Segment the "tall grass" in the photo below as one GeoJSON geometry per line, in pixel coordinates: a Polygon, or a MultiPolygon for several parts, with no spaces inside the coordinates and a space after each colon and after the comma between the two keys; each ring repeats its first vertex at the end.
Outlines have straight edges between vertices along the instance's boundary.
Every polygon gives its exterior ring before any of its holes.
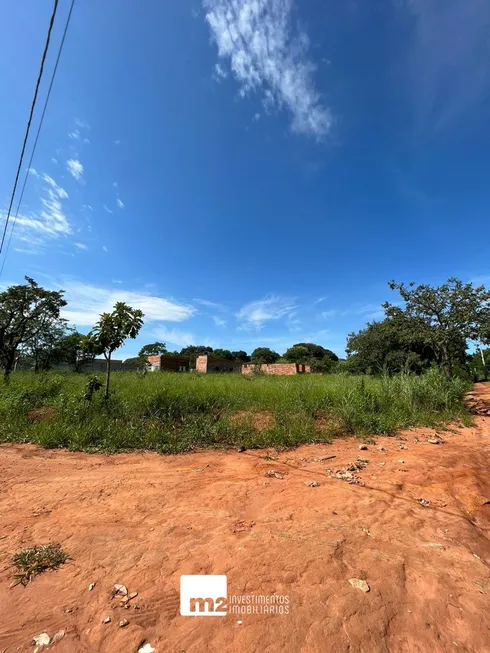
{"type": "Polygon", "coordinates": [[[202,447],[222,447],[243,445],[247,447],[292,446],[307,442],[325,442],[338,435],[394,434],[401,427],[422,425],[435,426],[457,417],[467,418],[462,400],[466,385],[459,379],[448,380],[433,369],[421,377],[404,375],[393,377],[373,378],[342,375],[306,375],[291,377],[243,377],[239,375],[212,375],[151,373],[144,376],[131,372],[113,373],[110,402],[105,403],[101,394],[96,392],[90,402],[86,397],[87,374],[53,373],[39,375],[23,371],[12,375],[11,384],[0,389],[0,442],[35,442],[48,447],[68,447],[73,450],[106,451],[145,449],[168,453],[180,452],[202,447]]]}

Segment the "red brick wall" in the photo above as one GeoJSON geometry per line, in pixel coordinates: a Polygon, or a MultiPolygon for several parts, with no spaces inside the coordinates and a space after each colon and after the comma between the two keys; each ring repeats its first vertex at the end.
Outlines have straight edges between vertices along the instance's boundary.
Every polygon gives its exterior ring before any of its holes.
{"type": "Polygon", "coordinates": [[[196,372],[203,373],[207,373],[208,356],[206,355],[202,355],[197,357],[196,362],[196,372]]]}
{"type": "Polygon", "coordinates": [[[185,367],[187,372],[189,366],[189,362],[187,357],[183,356],[173,355],[164,356],[160,355],[155,355],[153,356],[149,356],[147,359],[150,364],[156,366],[161,370],[170,371],[174,371],[179,372],[181,367],[185,367]]]}
{"type": "MultiPolygon", "coordinates": [[[[311,371],[309,365],[298,365],[294,363],[278,363],[274,364],[264,364],[260,365],[260,372],[272,375],[294,375],[298,373],[308,373],[311,371]]],[[[246,375],[251,374],[255,371],[255,366],[252,364],[244,364],[242,367],[242,374],[246,375]]]]}

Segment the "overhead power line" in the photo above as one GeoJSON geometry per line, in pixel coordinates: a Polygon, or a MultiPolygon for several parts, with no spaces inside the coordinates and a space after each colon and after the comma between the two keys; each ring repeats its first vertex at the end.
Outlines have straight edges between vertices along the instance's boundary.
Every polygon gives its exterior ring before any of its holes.
{"type": "MultiPolygon", "coordinates": [[[[30,158],[26,171],[22,187],[12,225],[6,247],[4,256],[0,270],[0,277],[2,276],[12,237],[26,186],[30,170],[36,149],[53,86],[64,45],[74,6],[76,0],[71,0],[71,3],[57,55],[43,109],[30,158]]],[[[52,19],[48,35],[47,45],[49,45],[49,41],[51,29],[54,20],[52,19]]],[[[4,238],[7,228],[7,221],[4,232],[4,238]]],[[[56,6],[53,12],[54,17],[56,13],[56,6]]],[[[43,65],[45,57],[43,54],[43,65]]],[[[36,85],[36,94],[38,87],[36,85]]],[[[45,53],[48,51],[45,48],[45,53]]]]}

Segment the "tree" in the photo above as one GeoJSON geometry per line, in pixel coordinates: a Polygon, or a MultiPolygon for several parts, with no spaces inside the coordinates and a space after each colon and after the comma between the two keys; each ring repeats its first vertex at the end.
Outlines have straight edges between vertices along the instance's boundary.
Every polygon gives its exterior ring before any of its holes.
{"type": "Polygon", "coordinates": [[[319,345],[312,343],[298,343],[292,347],[303,347],[307,349],[308,353],[308,358],[311,359],[323,360],[325,357],[330,359],[335,362],[339,361],[338,360],[338,356],[334,352],[319,345]]]}
{"type": "Polygon", "coordinates": [[[265,364],[271,364],[275,363],[279,360],[280,356],[278,353],[266,347],[260,347],[255,349],[252,353],[251,358],[251,362],[256,365],[265,364]]]}
{"type": "Polygon", "coordinates": [[[308,349],[306,347],[299,345],[294,345],[285,352],[282,358],[287,362],[296,363],[300,363],[304,364],[308,363],[310,358],[308,349]]]}
{"type": "Polygon", "coordinates": [[[187,357],[189,362],[189,368],[194,368],[195,366],[196,359],[198,356],[208,354],[208,355],[213,353],[213,348],[208,346],[198,345],[191,345],[184,348],[180,350],[180,355],[187,357]]]}
{"type": "Polygon", "coordinates": [[[111,365],[111,357],[113,352],[122,346],[127,338],[136,338],[143,324],[144,313],[138,309],[134,309],[123,302],[117,302],[112,313],[103,313],[94,327],[85,338],[83,342],[83,350],[96,355],[103,354],[106,360],[106,368],[105,399],[107,400],[109,396],[110,377],[111,365]]]}
{"type": "Polygon", "coordinates": [[[47,325],[58,320],[61,308],[65,306],[66,302],[63,297],[63,291],[49,291],[41,287],[31,278],[26,276],[26,284],[11,286],[0,294],[0,365],[4,370],[4,381],[8,382],[10,374],[14,368],[20,347],[26,348],[46,329],[47,325]]]}
{"type": "Polygon", "coordinates": [[[231,352],[232,354],[233,360],[234,360],[241,363],[247,363],[251,361],[250,357],[246,352],[242,350],[241,350],[231,352]]]}
{"type": "Polygon", "coordinates": [[[166,344],[161,342],[155,342],[155,343],[144,345],[140,350],[138,356],[141,360],[142,359],[146,360],[149,356],[160,355],[167,353],[166,344]]]}
{"type": "Polygon", "coordinates": [[[352,373],[373,374],[380,373],[384,371],[393,374],[404,370],[419,373],[428,367],[435,359],[433,348],[417,338],[417,325],[413,323],[413,318],[408,318],[402,313],[381,321],[368,323],[366,327],[358,332],[349,334],[346,348],[348,358],[344,367],[352,373]]]}
{"type": "Polygon", "coordinates": [[[69,333],[63,336],[59,341],[55,350],[54,355],[56,362],[63,362],[68,364],[73,367],[74,371],[78,373],[82,371],[85,366],[93,361],[95,354],[84,350],[83,343],[85,336],[75,329],[71,329],[69,333]]]}
{"type": "Polygon", "coordinates": [[[233,355],[231,351],[226,349],[215,349],[213,352],[213,357],[218,358],[216,359],[230,360],[234,360],[233,355]]]}
{"type": "Polygon", "coordinates": [[[34,337],[22,348],[22,356],[33,362],[34,372],[36,373],[40,370],[47,370],[51,368],[53,364],[60,361],[58,347],[66,332],[66,320],[59,318],[54,318],[46,320],[34,337]]]}
{"type": "Polygon", "coordinates": [[[413,282],[408,285],[389,282],[390,288],[399,292],[406,306],[402,309],[387,302],[384,305],[386,316],[391,317],[403,315],[410,319],[411,337],[420,341],[431,347],[437,361],[447,376],[451,376],[456,365],[465,363],[466,357],[465,351],[468,339],[476,340],[481,336],[483,319],[490,312],[490,292],[483,286],[474,287],[472,283],[464,283],[455,278],[450,278],[446,283],[438,287],[423,285],[416,286],[413,282]]]}
{"type": "Polygon", "coordinates": [[[312,372],[326,373],[331,371],[339,359],[334,352],[314,343],[297,343],[290,348],[284,353],[283,358],[286,362],[298,363],[303,364],[310,365],[312,372]]]}

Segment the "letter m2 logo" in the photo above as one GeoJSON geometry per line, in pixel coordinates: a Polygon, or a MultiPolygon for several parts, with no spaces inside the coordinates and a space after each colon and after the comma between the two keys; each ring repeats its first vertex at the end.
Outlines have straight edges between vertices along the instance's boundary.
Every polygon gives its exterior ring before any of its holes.
{"type": "Polygon", "coordinates": [[[225,616],[227,613],[227,579],[226,575],[182,575],[180,582],[180,612],[182,616],[225,616]]]}

